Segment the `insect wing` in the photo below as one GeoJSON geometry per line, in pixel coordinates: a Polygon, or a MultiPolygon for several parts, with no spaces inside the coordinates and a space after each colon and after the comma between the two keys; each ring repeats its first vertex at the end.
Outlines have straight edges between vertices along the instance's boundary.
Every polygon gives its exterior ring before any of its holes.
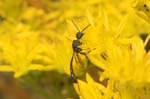
{"type": "Polygon", "coordinates": [[[79,53],[75,53],[73,57],[73,61],[72,62],[73,68],[75,75],[80,76],[84,73],[83,71],[85,70],[87,66],[87,62],[88,62],[85,56],[79,53]]]}

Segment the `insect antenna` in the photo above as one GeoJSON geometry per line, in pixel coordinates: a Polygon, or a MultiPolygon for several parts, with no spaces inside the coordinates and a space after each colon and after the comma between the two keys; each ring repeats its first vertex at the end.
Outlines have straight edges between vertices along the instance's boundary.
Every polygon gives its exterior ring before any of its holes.
{"type": "Polygon", "coordinates": [[[80,30],[73,20],[72,21],[72,22],[78,31],[80,32],[80,30]]]}
{"type": "Polygon", "coordinates": [[[86,26],[81,32],[81,33],[88,28],[91,24],[90,24],[86,26]]]}

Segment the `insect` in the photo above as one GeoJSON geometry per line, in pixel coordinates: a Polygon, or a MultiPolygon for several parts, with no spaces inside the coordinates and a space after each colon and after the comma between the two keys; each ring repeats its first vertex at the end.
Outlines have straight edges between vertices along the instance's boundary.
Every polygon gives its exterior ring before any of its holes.
{"type": "MultiPolygon", "coordinates": [[[[73,40],[72,45],[73,53],[70,63],[70,74],[72,79],[74,83],[77,83],[77,79],[75,73],[74,74],[73,63],[74,58],[76,63],[77,63],[78,61],[81,66],[80,62],[81,64],[81,60],[79,56],[80,54],[84,56],[85,56],[86,59],[88,63],[94,65],[92,66],[98,67],[96,66],[93,64],[92,64],[87,55],[91,50],[90,50],[86,53],[82,51],[84,50],[80,47],[82,44],[81,39],[84,35],[83,31],[84,32],[91,24],[88,24],[85,28],[80,31],[80,30],[73,20],[72,21],[74,25],[78,31],[76,34],[76,38],[77,39],[73,40]]],[[[104,71],[102,69],[99,70],[104,71]]]]}
{"type": "Polygon", "coordinates": [[[77,60],[78,58],[79,60],[79,55],[77,54],[81,54],[87,57],[85,53],[83,51],[82,53],[82,48],[80,48],[80,45],[82,45],[82,42],[80,40],[83,36],[84,34],[83,33],[90,25],[91,24],[87,25],[81,32],[80,30],[76,24],[75,24],[73,20],[72,21],[74,25],[78,31],[76,34],[76,40],[73,40],[72,45],[73,53],[70,63],[70,71],[71,77],[73,81],[73,82],[77,83],[77,79],[74,72],[73,67],[73,61],[74,57],[77,63],[77,60]],[[77,59],[75,58],[77,57],[77,59]]]}

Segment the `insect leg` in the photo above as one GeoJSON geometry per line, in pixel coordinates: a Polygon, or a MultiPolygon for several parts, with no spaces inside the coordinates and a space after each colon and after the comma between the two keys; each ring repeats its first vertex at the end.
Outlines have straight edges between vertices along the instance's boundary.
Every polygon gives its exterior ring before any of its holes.
{"type": "MultiPolygon", "coordinates": [[[[91,51],[96,49],[97,48],[89,49],[91,48],[87,48],[85,49],[81,49],[83,50],[87,50],[86,54],[90,53],[91,51]]],[[[83,53],[83,52],[82,51],[82,53],[83,53]]]]}
{"type": "Polygon", "coordinates": [[[73,53],[70,63],[70,74],[72,79],[74,83],[77,83],[77,79],[74,72],[73,67],[73,59],[75,56],[74,57],[75,53],[73,53]]]}
{"type": "Polygon", "coordinates": [[[86,53],[82,52],[79,53],[83,55],[84,55],[88,61],[88,63],[94,66],[99,67],[99,70],[103,72],[104,70],[98,66],[97,66],[91,62],[91,61],[88,57],[86,53]]]}
{"type": "Polygon", "coordinates": [[[80,64],[81,66],[82,64],[82,63],[81,59],[78,52],[77,54],[76,52],[76,56],[80,64]]]}
{"type": "Polygon", "coordinates": [[[75,62],[80,65],[80,63],[79,59],[77,55],[77,53],[75,53],[74,56],[75,62]]]}
{"type": "Polygon", "coordinates": [[[89,60],[88,55],[87,57],[86,53],[82,52],[79,53],[85,56],[87,60],[89,60]]]}

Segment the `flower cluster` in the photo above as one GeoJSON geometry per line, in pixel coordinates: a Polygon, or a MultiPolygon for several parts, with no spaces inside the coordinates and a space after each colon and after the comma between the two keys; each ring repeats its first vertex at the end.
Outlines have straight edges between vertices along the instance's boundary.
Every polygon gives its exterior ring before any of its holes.
{"type": "Polygon", "coordinates": [[[88,49],[90,52],[83,51],[87,56],[89,60],[83,59],[81,54],[81,60],[85,66],[77,62],[76,58],[72,66],[77,77],[77,82],[73,85],[80,99],[149,99],[150,95],[150,54],[149,50],[150,42],[150,4],[150,0],[133,0],[135,1],[127,0],[87,0],[86,2],[83,0],[29,0],[26,1],[22,0],[11,1],[13,0],[2,0],[0,3],[0,57],[0,71],[7,72],[13,72],[16,79],[34,70],[43,71],[50,71],[55,70],[61,73],[70,75],[70,71],[69,66],[72,54],[72,41],[76,39],[75,36],[77,31],[71,20],[74,20],[77,25],[82,30],[86,25],[91,24],[89,28],[84,31],[84,35],[81,39],[82,44],[80,49],[88,49]],[[90,60],[90,63],[86,62],[90,60]]]}
{"type": "Polygon", "coordinates": [[[75,83],[74,86],[80,98],[81,99],[92,99],[90,98],[97,99],[147,99],[150,97],[149,92],[150,77],[149,68],[150,70],[149,63],[149,38],[150,40],[149,33],[149,12],[144,9],[149,9],[148,1],[142,1],[138,0],[135,2],[119,2],[119,5],[111,4],[107,2],[104,3],[104,1],[99,4],[99,12],[97,12],[99,16],[95,16],[91,14],[89,17],[90,23],[91,21],[92,26],[89,31],[85,34],[86,36],[84,40],[88,41],[85,47],[91,48],[95,47],[96,49],[89,53],[88,56],[92,62],[94,64],[98,67],[104,70],[102,73],[98,73],[98,77],[99,81],[95,80],[95,75],[91,75],[89,72],[85,72],[85,79],[78,79],[78,83],[75,83]],[[146,17],[138,17],[140,12],[144,13],[146,17]],[[121,11],[118,10],[121,9],[121,11]]]}

